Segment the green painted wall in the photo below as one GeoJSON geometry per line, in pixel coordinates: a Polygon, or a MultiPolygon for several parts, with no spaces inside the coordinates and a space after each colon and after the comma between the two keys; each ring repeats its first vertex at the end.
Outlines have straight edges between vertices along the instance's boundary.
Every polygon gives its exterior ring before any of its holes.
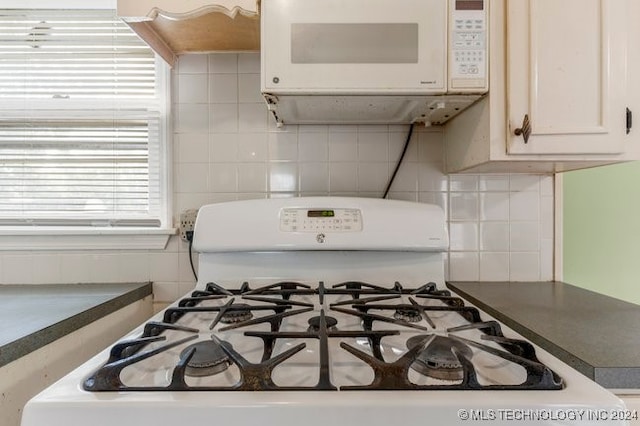
{"type": "Polygon", "coordinates": [[[634,303],[640,304],[640,162],[633,162],[572,172],[563,174],[564,217],[563,222],[563,264],[564,274],[563,281],[634,303]]]}

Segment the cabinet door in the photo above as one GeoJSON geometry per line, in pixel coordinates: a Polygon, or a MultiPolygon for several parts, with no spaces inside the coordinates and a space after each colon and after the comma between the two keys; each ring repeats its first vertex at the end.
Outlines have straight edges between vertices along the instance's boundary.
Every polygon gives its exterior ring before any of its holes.
{"type": "Polygon", "coordinates": [[[508,126],[507,151],[511,154],[613,154],[622,152],[626,134],[626,113],[625,94],[627,86],[626,0],[511,0],[507,2],[508,126]],[[525,116],[529,118],[530,136],[525,144],[523,124],[525,116]]]}

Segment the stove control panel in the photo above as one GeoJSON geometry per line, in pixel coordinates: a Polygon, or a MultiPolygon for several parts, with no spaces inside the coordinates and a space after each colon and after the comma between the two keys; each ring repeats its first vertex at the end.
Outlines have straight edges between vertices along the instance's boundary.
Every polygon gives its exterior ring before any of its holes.
{"type": "Polygon", "coordinates": [[[362,231],[362,215],[360,209],[337,208],[339,209],[323,208],[319,209],[299,208],[283,208],[280,213],[280,231],[285,232],[358,232],[362,231]]]}

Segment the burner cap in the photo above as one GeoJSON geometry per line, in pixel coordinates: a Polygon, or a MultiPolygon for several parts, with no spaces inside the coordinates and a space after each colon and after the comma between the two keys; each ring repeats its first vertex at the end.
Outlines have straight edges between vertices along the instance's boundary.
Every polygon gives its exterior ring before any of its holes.
{"type": "Polygon", "coordinates": [[[393,316],[395,319],[413,323],[420,322],[423,318],[419,310],[414,308],[408,307],[404,307],[397,309],[393,316]]]}
{"type": "MultiPolygon", "coordinates": [[[[308,322],[309,325],[308,330],[310,332],[318,332],[320,328],[320,324],[321,316],[316,316],[309,319],[308,322]]],[[[336,330],[337,319],[333,317],[329,316],[324,316],[328,331],[329,330],[334,331],[336,330]]]]}
{"type": "Polygon", "coordinates": [[[253,318],[253,314],[250,309],[252,306],[242,303],[231,305],[229,310],[226,311],[220,320],[220,322],[228,324],[236,323],[245,321],[249,320],[253,318]]]}
{"type": "MultiPolygon", "coordinates": [[[[443,380],[450,380],[454,381],[463,379],[464,375],[463,367],[451,350],[454,347],[464,356],[469,359],[473,356],[473,352],[469,346],[463,343],[444,336],[436,336],[421,353],[420,352],[411,366],[412,369],[426,376],[443,380]]],[[[407,340],[407,347],[410,349],[420,344],[431,336],[425,335],[413,336],[407,340]]]]}
{"type": "Polygon", "coordinates": [[[203,341],[188,346],[180,353],[181,359],[190,349],[195,348],[195,352],[187,364],[185,374],[189,376],[196,377],[212,376],[227,370],[231,362],[219,343],[212,341],[203,341]]]}

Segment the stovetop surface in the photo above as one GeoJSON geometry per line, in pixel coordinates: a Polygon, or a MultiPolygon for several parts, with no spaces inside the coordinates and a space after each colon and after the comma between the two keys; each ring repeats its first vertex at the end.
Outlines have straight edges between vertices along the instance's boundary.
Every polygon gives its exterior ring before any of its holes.
{"type": "Polygon", "coordinates": [[[563,379],[537,359],[534,347],[524,340],[505,337],[499,323],[483,317],[477,309],[431,283],[414,287],[405,287],[399,282],[382,285],[353,281],[339,283],[283,281],[264,285],[252,285],[248,282],[225,287],[212,282],[192,293],[164,311],[161,320],[148,322],[140,335],[119,342],[112,347],[108,360],[83,381],[84,389],[91,391],[289,391],[322,390],[344,391],[363,390],[559,390],[564,387],[563,379]]]}

